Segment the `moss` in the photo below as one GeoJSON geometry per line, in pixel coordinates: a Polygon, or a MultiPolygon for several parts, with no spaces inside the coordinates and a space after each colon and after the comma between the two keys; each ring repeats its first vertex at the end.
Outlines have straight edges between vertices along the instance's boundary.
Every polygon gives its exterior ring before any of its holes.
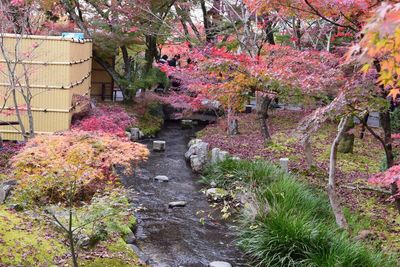
{"type": "MultiPolygon", "coordinates": [[[[348,174],[353,172],[370,173],[376,173],[380,171],[381,162],[376,159],[376,155],[382,154],[382,150],[376,147],[370,146],[368,151],[366,148],[369,144],[361,144],[360,140],[356,140],[354,148],[354,153],[346,153],[348,154],[339,153],[338,157],[337,166],[344,174],[348,174]]],[[[325,144],[325,150],[317,158],[318,161],[329,161],[330,153],[330,146],[325,144]]]]}
{"type": "Polygon", "coordinates": [[[43,233],[49,234],[48,229],[43,229],[31,222],[29,217],[6,210],[4,206],[0,206],[0,262],[8,266],[22,265],[23,266],[46,266],[54,264],[53,257],[65,254],[67,251],[65,247],[58,241],[54,239],[48,239],[43,233]]]}
{"type": "Polygon", "coordinates": [[[125,243],[121,238],[114,238],[107,242],[100,243],[100,246],[104,246],[104,248],[107,252],[108,258],[97,258],[93,260],[81,260],[81,266],[92,267],[127,267],[144,266],[139,264],[139,260],[137,256],[125,243]]]}
{"type": "Polygon", "coordinates": [[[163,125],[164,120],[163,117],[153,115],[148,112],[145,113],[145,114],[140,117],[139,118],[139,122],[137,126],[142,131],[144,135],[149,136],[151,136],[157,134],[161,129],[163,125]]]}

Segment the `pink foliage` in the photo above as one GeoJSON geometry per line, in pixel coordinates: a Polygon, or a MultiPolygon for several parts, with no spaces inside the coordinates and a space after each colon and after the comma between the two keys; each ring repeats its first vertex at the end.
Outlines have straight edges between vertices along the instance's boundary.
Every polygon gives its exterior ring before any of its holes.
{"type": "Polygon", "coordinates": [[[13,0],[10,2],[12,6],[18,6],[16,7],[23,6],[25,4],[25,0],[13,0]]]}
{"type": "Polygon", "coordinates": [[[9,160],[12,156],[16,155],[24,146],[24,144],[18,144],[9,142],[5,142],[2,148],[0,148],[0,173],[5,173],[7,169],[9,160]]]}
{"type": "Polygon", "coordinates": [[[126,128],[136,123],[136,120],[127,114],[123,108],[115,106],[100,106],[92,110],[89,116],[81,120],[74,122],[72,129],[76,131],[84,131],[104,133],[108,133],[113,134],[120,137],[124,137],[126,128]]]}
{"type": "MultiPolygon", "coordinates": [[[[382,173],[380,173],[370,178],[369,181],[370,183],[375,184],[386,186],[389,186],[396,182],[397,185],[399,189],[400,187],[400,165],[396,165],[382,173]]],[[[398,191],[398,195],[400,198],[400,191],[398,191]]]]}
{"type": "Polygon", "coordinates": [[[264,58],[265,63],[260,66],[264,72],[266,74],[276,79],[297,87],[306,93],[312,93],[320,91],[336,91],[344,84],[345,80],[343,73],[339,69],[340,59],[339,57],[331,53],[324,52],[313,50],[300,51],[291,47],[275,45],[270,45],[265,48],[266,57],[264,58]]]}

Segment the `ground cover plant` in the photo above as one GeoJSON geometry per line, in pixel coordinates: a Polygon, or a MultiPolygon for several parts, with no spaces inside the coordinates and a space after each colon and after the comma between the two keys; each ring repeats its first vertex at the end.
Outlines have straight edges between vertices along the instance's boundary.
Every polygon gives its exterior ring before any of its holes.
{"type": "Polygon", "coordinates": [[[391,266],[396,266],[396,260],[385,255],[377,249],[373,250],[369,247],[351,238],[348,233],[340,229],[335,225],[333,216],[326,195],[311,188],[291,175],[284,172],[274,165],[260,160],[248,161],[228,159],[228,160],[209,166],[204,175],[203,182],[208,183],[214,182],[219,186],[228,189],[240,186],[248,188],[248,194],[253,194],[252,200],[244,203],[241,221],[239,244],[252,259],[255,266],[391,266]]]}

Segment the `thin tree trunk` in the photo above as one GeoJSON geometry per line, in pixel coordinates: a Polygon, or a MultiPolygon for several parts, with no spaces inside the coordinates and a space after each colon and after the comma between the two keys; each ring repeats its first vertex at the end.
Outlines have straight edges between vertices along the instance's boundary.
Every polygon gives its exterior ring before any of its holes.
{"type": "Polygon", "coordinates": [[[306,161],[309,168],[311,168],[313,165],[313,158],[311,145],[310,138],[308,135],[307,137],[304,141],[304,146],[306,161]]]}
{"type": "Polygon", "coordinates": [[[391,130],[390,113],[391,112],[388,111],[380,113],[380,121],[384,134],[384,141],[385,145],[384,145],[386,157],[387,165],[388,169],[392,167],[394,163],[394,158],[392,146],[391,130]]]}
{"type": "Polygon", "coordinates": [[[272,26],[269,22],[266,28],[266,34],[268,43],[272,45],[275,45],[274,34],[272,26]]]}
{"type": "Polygon", "coordinates": [[[71,254],[72,254],[73,263],[74,267],[78,267],[78,262],[76,253],[75,249],[73,233],[72,224],[73,224],[72,211],[72,207],[70,207],[69,212],[69,222],[68,233],[68,237],[70,245],[71,254]]]}
{"type": "Polygon", "coordinates": [[[271,141],[271,137],[268,126],[267,122],[269,115],[268,117],[268,112],[270,104],[272,100],[272,99],[265,95],[261,92],[256,92],[256,107],[257,115],[260,125],[262,134],[265,141],[265,143],[267,143],[271,141]]]}
{"type": "Polygon", "coordinates": [[[26,130],[23,122],[22,119],[19,108],[16,95],[16,90],[15,85],[13,85],[11,86],[15,89],[12,89],[13,101],[16,114],[17,119],[20,127],[21,133],[21,134],[26,142],[27,140],[26,130]]]}
{"type": "Polygon", "coordinates": [[[206,39],[207,43],[212,43],[213,41],[212,33],[210,31],[211,24],[210,23],[207,11],[205,0],[200,0],[201,8],[203,15],[203,23],[206,36],[206,39]]]}
{"type": "Polygon", "coordinates": [[[158,54],[157,45],[157,37],[152,35],[147,35],[146,38],[146,45],[147,47],[145,53],[145,61],[146,59],[145,72],[147,73],[152,67],[153,62],[155,58],[156,58],[158,54]]]}
{"type": "Polygon", "coordinates": [[[328,182],[327,191],[330,201],[331,206],[335,217],[336,222],[340,228],[347,229],[348,227],[346,219],[343,213],[342,208],[340,204],[340,201],[336,193],[336,163],[337,159],[338,147],[339,143],[342,138],[345,131],[345,126],[349,118],[347,117],[341,119],[338,127],[338,131],[337,135],[332,144],[331,149],[330,157],[329,174],[329,178],[328,182]]]}
{"type": "Polygon", "coordinates": [[[228,127],[227,131],[228,135],[235,135],[239,134],[238,125],[238,120],[234,118],[232,112],[233,112],[231,108],[229,108],[228,111],[228,127]]]}

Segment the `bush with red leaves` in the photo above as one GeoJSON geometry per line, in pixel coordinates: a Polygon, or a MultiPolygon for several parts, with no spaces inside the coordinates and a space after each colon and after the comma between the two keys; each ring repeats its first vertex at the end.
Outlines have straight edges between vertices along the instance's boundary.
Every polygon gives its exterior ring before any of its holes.
{"type": "Polygon", "coordinates": [[[128,115],[124,109],[120,107],[116,106],[100,106],[93,109],[88,117],[86,117],[73,123],[72,130],[91,132],[109,133],[120,137],[124,137],[126,128],[130,127],[136,123],[136,119],[128,115]]]}

